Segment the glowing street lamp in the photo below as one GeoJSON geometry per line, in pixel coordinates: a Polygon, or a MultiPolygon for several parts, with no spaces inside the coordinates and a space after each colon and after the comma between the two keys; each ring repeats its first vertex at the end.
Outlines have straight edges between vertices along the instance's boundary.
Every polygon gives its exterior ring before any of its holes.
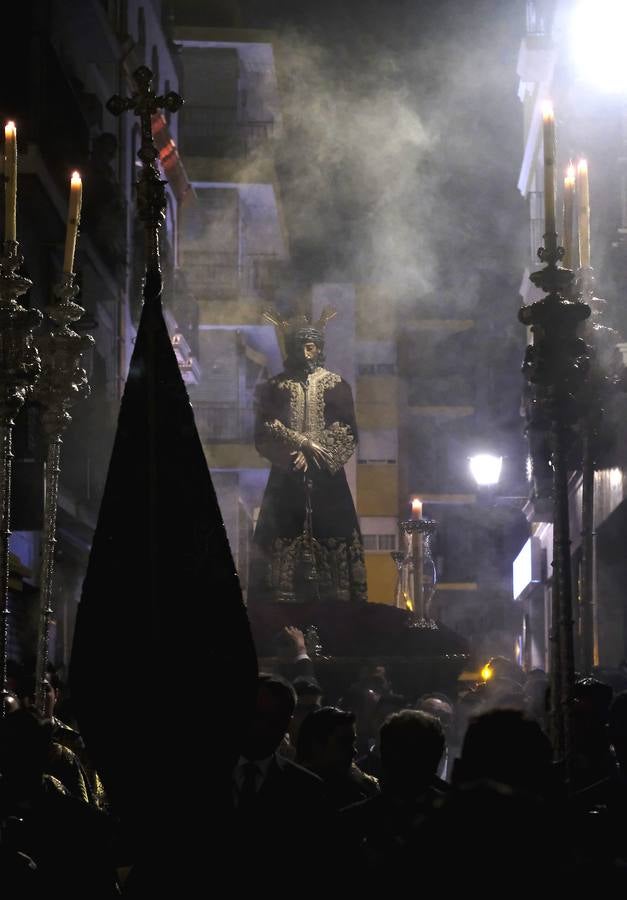
{"type": "Polygon", "coordinates": [[[499,482],[502,468],[503,457],[490,454],[478,454],[469,458],[469,467],[472,475],[479,487],[495,486],[499,482]]]}
{"type": "Polygon", "coordinates": [[[627,4],[622,0],[579,0],[573,12],[571,22],[571,52],[573,63],[583,80],[608,93],[627,93],[627,56],[625,52],[625,35],[627,31],[627,4]]]}

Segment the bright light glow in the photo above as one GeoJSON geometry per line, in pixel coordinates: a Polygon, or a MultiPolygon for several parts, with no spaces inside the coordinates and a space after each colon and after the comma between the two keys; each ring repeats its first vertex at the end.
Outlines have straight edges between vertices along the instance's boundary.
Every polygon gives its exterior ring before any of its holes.
{"type": "Polygon", "coordinates": [[[503,457],[486,454],[479,454],[469,458],[469,464],[470,470],[478,486],[489,486],[496,485],[500,479],[503,457]]]}
{"type": "Polygon", "coordinates": [[[553,104],[551,100],[544,100],[541,105],[542,115],[544,121],[549,121],[554,119],[554,109],[553,104]]]}
{"type": "Polygon", "coordinates": [[[481,676],[482,680],[487,682],[489,680],[493,677],[493,670],[488,663],[481,670],[481,676]]]}
{"type": "Polygon", "coordinates": [[[622,488],[623,484],[623,473],[622,469],[618,468],[611,468],[609,471],[609,482],[612,489],[622,488]]]}
{"type": "Polygon", "coordinates": [[[572,162],[570,162],[566,170],[566,175],[564,181],[565,188],[574,187],[576,179],[575,172],[575,168],[572,162]]]}
{"type": "Polygon", "coordinates": [[[579,175],[583,175],[587,174],[588,170],[588,164],[586,158],[580,158],[577,165],[577,170],[579,175]]]}
{"type": "Polygon", "coordinates": [[[533,463],[532,459],[529,454],[526,459],[526,464],[525,468],[526,472],[526,477],[528,482],[531,482],[533,478],[533,463]]]}
{"type": "Polygon", "coordinates": [[[627,93],[627,55],[625,51],[625,36],[627,32],[627,3],[623,0],[580,0],[573,13],[571,24],[571,49],[573,65],[581,78],[603,91],[610,93],[627,93]]]}

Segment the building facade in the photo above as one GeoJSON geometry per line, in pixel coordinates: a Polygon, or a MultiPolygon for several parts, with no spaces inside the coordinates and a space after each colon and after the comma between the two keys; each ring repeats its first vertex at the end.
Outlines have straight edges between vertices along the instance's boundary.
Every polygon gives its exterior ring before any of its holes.
{"type": "MultiPolygon", "coordinates": [[[[24,272],[34,281],[25,303],[43,309],[61,275],[70,174],[76,168],[83,178],[83,207],[75,264],[80,291],[78,300],[87,312],[76,328],[93,335],[96,343],[83,360],[91,387],[90,398],[77,402],[63,443],[58,518],[51,659],[63,668],[69,660],[74,620],[107,471],[119,404],[130,360],[141,303],[142,255],[143,244],[135,207],[135,183],[138,171],[139,125],[132,113],[115,118],[105,108],[112,94],[130,95],[133,90],[132,72],[142,64],[151,67],[159,93],[178,89],[179,77],[173,48],[166,31],[160,2],[60,2],[30,3],[12,9],[11,18],[22,50],[15,70],[15,57],[5,58],[1,92],[3,116],[16,120],[18,135],[17,235],[24,258],[24,272]]],[[[15,584],[24,588],[13,596],[12,612],[13,655],[26,661],[35,655],[44,476],[42,439],[37,405],[29,403],[17,419],[11,548],[15,562],[15,584]]],[[[190,293],[175,276],[178,261],[177,214],[189,190],[178,148],[177,116],[161,116],[155,124],[163,173],[168,177],[166,226],[162,233],[162,257],[166,286],[167,319],[187,381],[196,379],[198,373],[190,361],[190,293]]]]}
{"type": "MultiPolygon", "coordinates": [[[[587,598],[582,579],[583,548],[581,442],[575,443],[570,481],[570,529],[577,667],[587,669],[583,646],[588,639],[593,645],[593,665],[614,669],[627,657],[627,623],[623,591],[627,576],[622,548],[625,538],[627,485],[625,481],[624,386],[624,314],[621,299],[625,292],[624,241],[625,180],[624,175],[624,100],[608,96],[582,80],[573,59],[571,46],[573,5],[563,2],[528,2],[527,7],[527,29],[520,46],[517,68],[524,123],[524,143],[517,186],[529,209],[529,253],[521,283],[521,298],[526,305],[541,296],[529,280],[529,273],[538,268],[536,249],[543,244],[544,213],[541,104],[548,98],[555,104],[558,135],[558,173],[564,173],[569,160],[582,156],[588,159],[591,187],[592,265],[596,275],[595,292],[609,301],[597,322],[614,327],[614,361],[607,373],[613,384],[600,403],[604,407],[594,472],[593,551],[593,595],[587,598]],[[592,602],[592,618],[586,616],[586,603],[592,602]]],[[[524,509],[530,530],[513,563],[513,596],[519,608],[519,627],[525,667],[548,669],[550,660],[553,535],[552,510],[549,493],[541,485],[542,477],[529,460],[530,498],[524,509]]],[[[558,176],[558,198],[562,181],[558,176]]]]}

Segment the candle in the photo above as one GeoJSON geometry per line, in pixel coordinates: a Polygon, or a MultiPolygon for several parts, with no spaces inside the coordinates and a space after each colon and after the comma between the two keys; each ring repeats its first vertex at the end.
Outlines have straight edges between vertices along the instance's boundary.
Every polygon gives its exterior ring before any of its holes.
{"type": "Polygon", "coordinates": [[[563,244],[565,251],[563,262],[564,267],[571,268],[573,264],[572,243],[573,220],[575,185],[575,169],[571,161],[567,169],[564,181],[563,227],[563,244]]]}
{"type": "Polygon", "coordinates": [[[80,217],[82,194],[82,184],[80,176],[78,172],[73,172],[71,179],[71,185],[69,206],[65,246],[63,270],[66,274],[73,272],[74,257],[80,217]]]}
{"type": "Polygon", "coordinates": [[[411,518],[414,520],[419,520],[422,516],[422,501],[417,498],[413,498],[411,502],[411,518]]]}
{"type": "Polygon", "coordinates": [[[5,226],[4,237],[5,241],[16,241],[16,204],[17,182],[17,162],[16,127],[14,121],[8,121],[5,126],[4,169],[5,191],[5,226]]]}
{"type": "Polygon", "coordinates": [[[545,101],[542,108],[543,122],[544,177],[545,230],[545,249],[550,253],[555,251],[557,242],[556,229],[555,174],[556,141],[555,134],[555,122],[553,106],[550,101],[545,101]]]}
{"type": "Polygon", "coordinates": [[[577,166],[577,197],[578,219],[578,234],[580,265],[582,268],[590,266],[590,211],[589,190],[588,169],[587,160],[580,159],[577,166]]]}

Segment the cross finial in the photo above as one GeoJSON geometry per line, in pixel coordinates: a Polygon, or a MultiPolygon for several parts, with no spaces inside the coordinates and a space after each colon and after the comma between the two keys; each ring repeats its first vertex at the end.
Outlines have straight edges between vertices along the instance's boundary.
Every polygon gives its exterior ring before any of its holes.
{"type": "Polygon", "coordinates": [[[108,111],[117,117],[130,109],[139,118],[141,131],[141,145],[137,155],[144,166],[137,185],[137,197],[139,216],[146,226],[147,248],[147,269],[157,271],[159,266],[158,229],[165,220],[166,201],[163,181],[159,177],[156,162],[159,154],[154,142],[152,132],[152,118],[161,108],[173,113],[180,109],[184,101],[177,93],[171,91],[164,95],[157,95],[152,87],[153,73],[147,66],[141,66],[132,75],[137,89],[128,99],[115,94],[106,104],[108,111]]]}

